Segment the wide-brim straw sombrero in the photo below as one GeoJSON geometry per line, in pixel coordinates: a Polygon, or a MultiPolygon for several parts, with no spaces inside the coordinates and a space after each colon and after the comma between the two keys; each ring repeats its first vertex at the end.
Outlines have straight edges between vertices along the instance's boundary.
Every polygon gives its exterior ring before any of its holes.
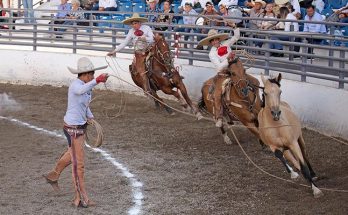
{"type": "Polygon", "coordinates": [[[127,25],[131,25],[132,23],[132,22],[136,21],[142,23],[147,22],[148,20],[147,18],[141,17],[140,16],[138,13],[135,13],[131,16],[133,17],[128,18],[123,21],[123,24],[127,25]]]}
{"type": "Polygon", "coordinates": [[[69,71],[73,74],[78,74],[83,73],[90,72],[107,68],[109,66],[105,65],[107,66],[94,67],[93,63],[86,57],[83,57],[79,59],[77,65],[77,69],[76,69],[69,67],[68,66],[69,71]]]}
{"type": "Polygon", "coordinates": [[[255,3],[261,3],[262,4],[262,8],[264,8],[266,6],[266,2],[261,0],[254,0],[252,1],[255,6],[255,3]]]}
{"type": "Polygon", "coordinates": [[[229,38],[229,34],[227,33],[218,33],[216,30],[212,29],[210,31],[209,29],[208,35],[207,37],[199,41],[198,45],[203,45],[201,46],[210,45],[210,41],[213,39],[219,38],[222,42],[222,40],[227,40],[225,39],[229,38]]]}
{"type": "Polygon", "coordinates": [[[290,1],[288,0],[275,0],[275,4],[278,5],[283,5],[287,3],[288,2],[290,1]]]}

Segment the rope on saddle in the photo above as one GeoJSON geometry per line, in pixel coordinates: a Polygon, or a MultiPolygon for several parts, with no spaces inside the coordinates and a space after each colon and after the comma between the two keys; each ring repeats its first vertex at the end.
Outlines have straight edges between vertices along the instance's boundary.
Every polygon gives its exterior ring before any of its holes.
{"type": "Polygon", "coordinates": [[[90,145],[95,148],[100,147],[102,145],[104,138],[103,128],[102,127],[96,120],[92,119],[89,121],[89,125],[93,126],[96,132],[96,137],[93,142],[91,138],[92,136],[87,130],[86,134],[87,138],[86,139],[89,145],[90,145]]]}

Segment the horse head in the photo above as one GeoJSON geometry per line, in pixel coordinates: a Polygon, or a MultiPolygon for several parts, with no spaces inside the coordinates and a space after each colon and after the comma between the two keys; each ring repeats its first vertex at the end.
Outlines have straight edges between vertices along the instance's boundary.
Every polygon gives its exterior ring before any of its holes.
{"type": "Polygon", "coordinates": [[[175,68],[173,63],[173,59],[172,54],[170,50],[169,46],[165,40],[163,35],[159,34],[155,34],[154,39],[153,54],[155,58],[160,64],[166,68],[167,72],[171,72],[176,69],[175,68]]]}
{"type": "Polygon", "coordinates": [[[264,108],[268,108],[271,112],[274,121],[278,121],[280,118],[281,113],[280,106],[280,98],[281,94],[280,83],[282,76],[280,72],[276,78],[269,79],[265,79],[265,78],[262,73],[261,78],[264,85],[263,95],[265,104],[264,108]]]}
{"type": "Polygon", "coordinates": [[[228,67],[227,69],[232,76],[232,79],[235,85],[238,90],[238,92],[242,98],[244,98],[248,96],[249,91],[251,88],[250,84],[247,78],[246,79],[246,74],[245,69],[242,62],[239,57],[235,56],[235,55],[233,52],[228,58],[228,67]]]}

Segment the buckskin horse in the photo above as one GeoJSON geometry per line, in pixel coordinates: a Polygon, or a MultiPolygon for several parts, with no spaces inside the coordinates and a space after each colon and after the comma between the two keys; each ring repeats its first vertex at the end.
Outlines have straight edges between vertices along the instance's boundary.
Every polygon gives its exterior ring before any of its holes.
{"type": "MultiPolygon", "coordinates": [[[[202,96],[198,104],[199,107],[208,111],[209,113],[214,114],[214,98],[209,94],[210,89],[214,83],[214,79],[220,79],[220,82],[215,80],[215,90],[222,90],[222,98],[223,114],[230,122],[237,119],[251,131],[255,135],[259,138],[259,135],[257,119],[258,114],[261,108],[261,102],[259,92],[259,81],[252,76],[247,74],[239,57],[234,56],[234,58],[228,58],[229,66],[218,73],[215,77],[211,78],[204,83],[202,89],[202,96]],[[220,83],[219,87],[217,83],[220,83]],[[224,80],[222,84],[222,80],[224,80]]],[[[227,135],[224,125],[220,128],[222,133],[225,143],[231,144],[231,140],[227,135]]]]}
{"type": "MultiPolygon", "coordinates": [[[[166,94],[172,95],[176,97],[181,104],[185,109],[189,108],[200,120],[201,114],[193,104],[191,100],[188,95],[186,88],[182,80],[183,78],[174,66],[172,55],[168,45],[161,34],[156,34],[154,38],[154,44],[145,49],[141,50],[135,51],[135,59],[130,67],[131,76],[136,85],[140,87],[146,92],[146,85],[150,86],[150,94],[160,101],[164,101],[157,95],[156,91],[160,90],[166,94]],[[147,75],[148,79],[145,79],[142,77],[143,73],[147,75]],[[145,83],[144,81],[149,81],[149,83],[145,83]],[[149,60],[147,61],[147,57],[149,60]]],[[[171,114],[171,110],[167,107],[155,100],[156,107],[160,105],[166,109],[171,114]]]]}
{"type": "Polygon", "coordinates": [[[308,160],[305,150],[305,143],[302,134],[300,121],[288,104],[280,100],[281,91],[280,87],[281,75],[280,73],[278,77],[266,80],[262,74],[261,77],[264,87],[263,93],[264,97],[264,106],[260,111],[258,116],[259,128],[259,132],[261,139],[267,145],[268,145],[277,158],[282,162],[288,172],[291,173],[292,178],[297,178],[295,173],[284,158],[283,155],[288,154],[287,158],[292,162],[295,167],[301,171],[304,177],[310,184],[315,198],[317,198],[323,195],[322,191],[317,187],[313,181],[316,177],[314,172],[308,160]]]}

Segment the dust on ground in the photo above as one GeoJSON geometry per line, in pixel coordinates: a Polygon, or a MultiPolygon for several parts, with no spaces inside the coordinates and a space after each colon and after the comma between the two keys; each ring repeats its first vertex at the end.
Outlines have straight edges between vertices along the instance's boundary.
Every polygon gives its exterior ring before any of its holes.
{"type": "MultiPolygon", "coordinates": [[[[95,99],[91,106],[96,119],[104,127],[105,141],[102,147],[133,173],[144,183],[143,192],[144,196],[142,214],[195,214],[199,215],[224,214],[348,214],[348,193],[325,192],[323,197],[314,200],[310,189],[287,183],[272,178],[258,171],[245,157],[236,144],[225,145],[219,131],[211,122],[199,121],[181,114],[171,115],[155,109],[153,103],[144,97],[107,91],[94,91],[95,99]],[[126,102],[126,106],[120,106],[121,102],[126,102]],[[119,107],[124,107],[124,111],[119,111],[119,107]],[[117,118],[110,117],[121,113],[117,118]]],[[[66,147],[66,141],[61,138],[52,137],[25,127],[0,119],[0,185],[0,214],[125,214],[132,205],[132,191],[128,180],[113,166],[99,155],[86,149],[86,181],[88,193],[98,205],[92,208],[76,209],[70,206],[73,195],[73,187],[70,167],[64,171],[59,182],[62,191],[56,194],[40,175],[50,170],[66,147]]],[[[22,86],[6,84],[0,84],[0,93],[9,93],[22,108],[18,110],[6,110],[1,115],[15,118],[52,131],[61,132],[63,117],[66,109],[67,87],[56,88],[49,86],[22,86]]],[[[348,190],[348,147],[313,131],[303,129],[311,162],[321,180],[317,182],[319,187],[336,188],[348,190]]],[[[255,137],[246,128],[236,128],[235,132],[249,155],[256,163],[269,172],[286,179],[290,178],[281,163],[269,152],[262,150],[255,137]]],[[[306,183],[302,178],[298,183],[306,183]]]]}

